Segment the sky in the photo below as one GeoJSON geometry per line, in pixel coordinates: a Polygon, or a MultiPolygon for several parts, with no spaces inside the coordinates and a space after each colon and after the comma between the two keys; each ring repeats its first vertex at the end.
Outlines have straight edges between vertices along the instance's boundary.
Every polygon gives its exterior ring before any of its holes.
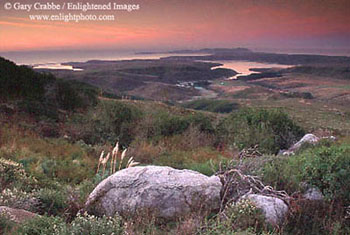
{"type": "Polygon", "coordinates": [[[350,48],[350,0],[344,0],[87,0],[46,0],[0,0],[0,51],[73,50],[107,49],[124,50],[147,50],[192,49],[211,47],[243,47],[266,48],[350,48]],[[35,20],[30,19],[30,15],[66,15],[70,13],[80,15],[113,15],[115,20],[107,21],[86,21],[74,22],[35,20]],[[138,4],[140,9],[129,12],[118,10],[97,10],[84,12],[77,10],[67,10],[67,3],[96,4],[138,4]],[[65,10],[35,10],[33,5],[30,11],[15,9],[15,4],[53,3],[61,7],[65,4],[65,10]]]}

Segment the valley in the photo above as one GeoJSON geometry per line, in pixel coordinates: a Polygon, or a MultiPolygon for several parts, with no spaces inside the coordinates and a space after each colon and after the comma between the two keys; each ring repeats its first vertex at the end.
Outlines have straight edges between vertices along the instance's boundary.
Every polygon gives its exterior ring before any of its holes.
{"type": "MultiPolygon", "coordinates": [[[[257,53],[241,48],[234,49],[206,49],[191,51],[182,51],[166,52],[175,55],[158,59],[107,61],[70,62],[63,64],[81,71],[65,70],[48,70],[59,78],[82,81],[98,87],[116,96],[158,101],[179,105],[183,105],[210,99],[213,103],[217,100],[237,104],[241,106],[280,108],[284,109],[291,115],[309,127],[316,129],[321,128],[330,132],[337,131],[342,133],[350,131],[350,124],[339,124],[350,115],[350,89],[348,84],[350,79],[350,57],[307,55],[296,55],[265,53],[257,53]],[[237,72],[242,70],[243,74],[237,72]],[[177,56],[178,52],[182,56],[177,56]]],[[[153,55],[150,52],[143,55],[153,55]]],[[[49,71],[41,69],[36,69],[40,71],[49,71]]]]}

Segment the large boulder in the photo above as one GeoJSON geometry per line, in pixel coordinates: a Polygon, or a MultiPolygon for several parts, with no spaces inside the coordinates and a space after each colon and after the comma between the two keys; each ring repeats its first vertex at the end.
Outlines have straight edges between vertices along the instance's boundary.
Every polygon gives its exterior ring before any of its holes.
{"type": "Polygon", "coordinates": [[[194,171],[188,170],[177,170],[170,167],[154,166],[147,166],[145,167],[132,167],[119,171],[102,181],[93,191],[89,196],[86,203],[85,208],[89,212],[101,215],[112,216],[117,213],[125,217],[133,216],[142,211],[150,211],[156,218],[171,219],[187,215],[188,213],[197,212],[201,209],[209,211],[218,209],[220,205],[220,193],[222,186],[220,179],[216,176],[209,177],[194,171]]]}
{"type": "Polygon", "coordinates": [[[257,208],[261,209],[265,217],[266,222],[270,223],[272,225],[278,225],[282,224],[286,216],[288,211],[288,207],[286,203],[282,200],[278,198],[274,197],[261,195],[257,194],[247,194],[249,195],[243,197],[242,199],[247,199],[251,201],[255,204],[257,208]]]}
{"type": "Polygon", "coordinates": [[[36,214],[22,209],[16,209],[5,206],[0,206],[0,214],[5,216],[14,222],[19,223],[21,223],[38,216],[40,216],[36,214]]]}

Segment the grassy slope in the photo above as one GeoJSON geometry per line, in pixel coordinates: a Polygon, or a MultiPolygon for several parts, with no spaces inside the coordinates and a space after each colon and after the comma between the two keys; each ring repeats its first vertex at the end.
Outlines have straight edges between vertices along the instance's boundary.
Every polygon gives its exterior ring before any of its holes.
{"type": "Polygon", "coordinates": [[[347,80],[315,75],[296,73],[285,73],[282,78],[267,78],[254,81],[247,81],[239,80],[227,81],[217,80],[209,87],[216,91],[219,95],[218,99],[224,99],[239,103],[242,106],[247,106],[271,108],[282,108],[287,112],[307,130],[311,131],[325,130],[334,131],[339,134],[348,135],[350,130],[349,118],[350,108],[348,104],[350,99],[350,93],[347,80]],[[313,99],[293,98],[289,98],[281,95],[281,92],[295,92],[299,93],[308,92],[312,93],[313,99]]]}

